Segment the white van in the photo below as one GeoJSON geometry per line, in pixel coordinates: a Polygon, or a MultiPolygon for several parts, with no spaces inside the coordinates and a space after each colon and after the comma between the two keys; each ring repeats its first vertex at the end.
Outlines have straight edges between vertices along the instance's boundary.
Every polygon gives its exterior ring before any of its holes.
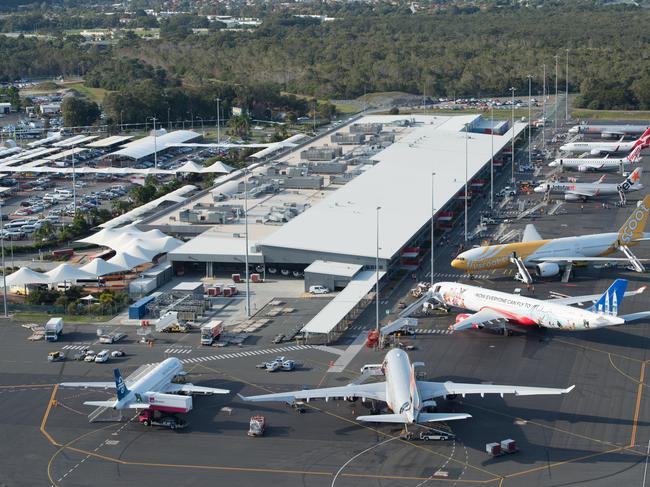
{"type": "Polygon", "coordinates": [[[109,350],[103,350],[97,354],[94,359],[95,363],[103,363],[108,361],[110,353],[109,350]]]}
{"type": "Polygon", "coordinates": [[[328,288],[321,285],[315,285],[309,287],[309,293],[314,294],[325,294],[329,293],[329,289],[328,288]]]}

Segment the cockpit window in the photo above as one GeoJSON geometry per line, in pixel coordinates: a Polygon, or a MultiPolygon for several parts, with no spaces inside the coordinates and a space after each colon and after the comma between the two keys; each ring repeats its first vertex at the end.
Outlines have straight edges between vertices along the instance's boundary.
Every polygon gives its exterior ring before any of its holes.
{"type": "Polygon", "coordinates": [[[465,261],[466,259],[464,257],[460,256],[456,258],[460,261],[465,261]]]}

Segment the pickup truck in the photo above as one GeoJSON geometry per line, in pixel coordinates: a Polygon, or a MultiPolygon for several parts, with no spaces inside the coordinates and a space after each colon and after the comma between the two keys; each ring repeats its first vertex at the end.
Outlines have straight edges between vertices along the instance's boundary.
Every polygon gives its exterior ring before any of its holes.
{"type": "Polygon", "coordinates": [[[123,338],[126,337],[126,333],[115,332],[117,333],[112,333],[104,334],[100,335],[99,340],[100,343],[105,344],[112,344],[117,342],[123,338]]]}

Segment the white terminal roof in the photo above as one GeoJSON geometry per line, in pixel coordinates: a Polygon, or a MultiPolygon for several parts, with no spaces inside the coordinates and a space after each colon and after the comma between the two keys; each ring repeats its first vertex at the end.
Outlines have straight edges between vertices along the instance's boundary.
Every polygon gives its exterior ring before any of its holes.
{"type": "Polygon", "coordinates": [[[109,153],[106,157],[141,159],[152,155],[157,151],[159,152],[167,148],[167,145],[172,144],[186,143],[201,136],[199,133],[188,130],[179,130],[156,136],[149,136],[127,143],[124,148],[115,152],[109,153]]]}
{"type": "MultiPolygon", "coordinates": [[[[209,262],[213,261],[220,262],[245,263],[246,244],[242,234],[241,238],[226,237],[210,230],[208,230],[197,237],[185,243],[180,247],[168,253],[171,260],[177,260],[203,262],[209,262]]],[[[249,239],[249,263],[264,263],[263,255],[258,251],[256,251],[256,242],[249,239]]]]}
{"type": "MultiPolygon", "coordinates": [[[[432,173],[436,173],[435,179],[434,202],[436,208],[441,208],[454,198],[465,184],[465,155],[466,135],[462,128],[480,115],[450,116],[393,116],[377,115],[363,117],[355,123],[387,123],[415,120],[416,125],[389,147],[373,156],[379,163],[351,181],[284,225],[259,243],[264,246],[375,258],[376,252],[376,231],[377,207],[379,207],[379,257],[390,260],[431,218],[432,173]]],[[[468,158],[468,173],[470,181],[491,158],[491,135],[468,132],[467,136],[468,158]]],[[[510,143],[512,135],[511,129],[504,136],[494,135],[494,154],[510,143]]],[[[515,130],[518,134],[527,127],[527,123],[516,123],[515,130]]]]}
{"type": "Polygon", "coordinates": [[[91,148],[105,148],[120,144],[130,140],[134,137],[132,136],[121,136],[116,135],[101,139],[91,143],[87,144],[86,147],[91,148]]]}
{"type": "MultiPolygon", "coordinates": [[[[260,159],[265,157],[279,150],[286,148],[286,145],[274,145],[258,151],[250,156],[251,158],[260,159]]],[[[297,144],[307,136],[303,133],[294,135],[283,141],[283,144],[297,144]]]]}
{"type": "Polygon", "coordinates": [[[99,136],[95,136],[77,135],[60,141],[53,144],[51,144],[55,147],[64,148],[68,148],[77,145],[85,144],[91,141],[95,140],[99,138],[99,136]]]}
{"type": "Polygon", "coordinates": [[[311,273],[331,275],[348,277],[352,277],[364,267],[359,264],[351,264],[339,262],[316,260],[303,271],[306,273],[311,273]]]}
{"type": "MultiPolygon", "coordinates": [[[[362,271],[355,276],[342,291],[302,328],[302,332],[313,334],[326,334],[332,331],[355,306],[360,302],[362,298],[372,290],[375,285],[377,278],[376,271],[362,271]]],[[[385,275],[384,270],[379,273],[379,280],[385,275]]]]}

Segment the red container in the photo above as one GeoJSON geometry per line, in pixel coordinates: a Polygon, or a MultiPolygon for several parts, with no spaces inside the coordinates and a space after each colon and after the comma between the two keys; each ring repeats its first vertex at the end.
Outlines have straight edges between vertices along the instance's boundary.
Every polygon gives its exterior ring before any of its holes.
{"type": "Polygon", "coordinates": [[[233,294],[231,288],[228,288],[228,287],[223,290],[223,296],[226,297],[231,297],[233,294]]]}
{"type": "Polygon", "coordinates": [[[233,282],[238,283],[242,282],[241,281],[241,275],[239,274],[232,274],[232,278],[233,282]]]}
{"type": "Polygon", "coordinates": [[[253,282],[256,283],[262,282],[261,279],[260,274],[256,273],[254,273],[250,275],[252,283],[253,282]]]}

